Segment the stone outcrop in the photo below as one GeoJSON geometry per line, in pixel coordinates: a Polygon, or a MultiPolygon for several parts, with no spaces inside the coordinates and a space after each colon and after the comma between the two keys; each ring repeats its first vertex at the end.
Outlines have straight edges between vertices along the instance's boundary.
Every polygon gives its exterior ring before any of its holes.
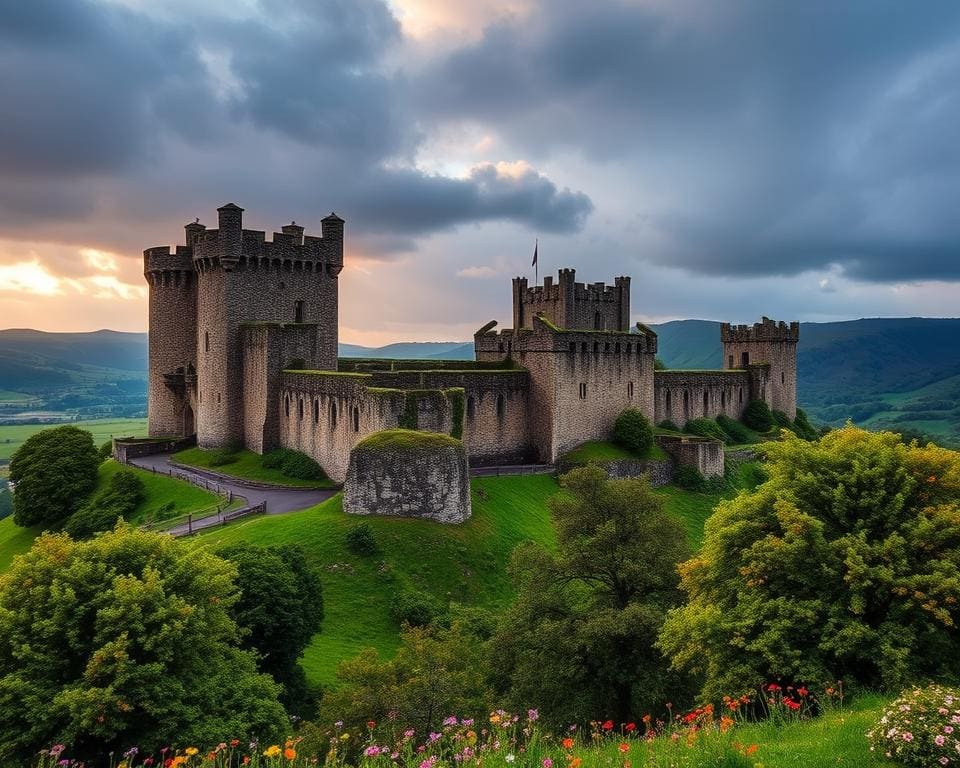
{"type": "Polygon", "coordinates": [[[359,442],[351,451],[343,499],[344,510],[350,514],[418,517],[445,523],[461,523],[471,516],[469,474],[466,451],[462,441],[442,434],[398,429],[376,433],[359,442]]]}

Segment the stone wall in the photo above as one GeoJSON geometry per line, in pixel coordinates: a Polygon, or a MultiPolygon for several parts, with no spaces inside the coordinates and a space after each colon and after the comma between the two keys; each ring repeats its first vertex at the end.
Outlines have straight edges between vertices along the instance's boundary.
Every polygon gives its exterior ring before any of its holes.
{"type": "Polygon", "coordinates": [[[722,414],[739,420],[752,397],[751,377],[748,371],[699,371],[668,370],[654,372],[656,406],[654,423],[670,420],[682,429],[686,422],[692,419],[703,417],[715,418],[722,414]]]}
{"type": "Polygon", "coordinates": [[[724,445],[720,441],[701,437],[656,435],[656,441],[671,457],[677,466],[694,466],[704,477],[720,476],[724,475],[725,463],[724,445]]]}
{"type": "Polygon", "coordinates": [[[630,328],[630,277],[616,277],[612,287],[600,282],[592,284],[576,283],[574,269],[560,269],[556,284],[551,276],[545,276],[542,286],[529,287],[527,279],[518,277],[513,279],[513,329],[532,328],[535,316],[542,315],[559,328],[573,330],[593,330],[626,331],[630,328]]]}
{"type": "Polygon", "coordinates": [[[469,473],[466,450],[461,442],[448,436],[404,430],[393,430],[375,434],[360,442],[352,449],[344,488],[343,507],[348,514],[402,516],[423,518],[445,523],[460,523],[471,516],[469,473]]]}
{"type": "Polygon", "coordinates": [[[769,367],[762,389],[757,391],[757,397],[766,401],[772,409],[783,411],[792,419],[796,417],[796,349],[799,338],[799,323],[776,322],[764,316],[762,322],[749,326],[743,325],[735,326],[725,323],[721,325],[721,339],[723,346],[723,363],[726,369],[747,368],[761,363],[769,367]]]}

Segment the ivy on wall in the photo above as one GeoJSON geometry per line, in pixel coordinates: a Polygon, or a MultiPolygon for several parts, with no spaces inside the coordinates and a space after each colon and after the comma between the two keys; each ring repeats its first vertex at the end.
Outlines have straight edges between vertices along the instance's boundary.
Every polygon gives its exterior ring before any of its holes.
{"type": "Polygon", "coordinates": [[[442,390],[450,405],[452,413],[451,428],[450,435],[458,440],[463,438],[464,411],[465,409],[465,392],[463,388],[450,388],[452,389],[442,390]]]}

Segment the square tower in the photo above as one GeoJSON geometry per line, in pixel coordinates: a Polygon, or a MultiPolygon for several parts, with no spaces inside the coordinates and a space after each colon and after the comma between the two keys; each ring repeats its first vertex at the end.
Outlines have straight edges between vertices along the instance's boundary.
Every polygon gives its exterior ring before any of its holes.
{"type": "Polygon", "coordinates": [[[590,284],[576,283],[574,269],[566,268],[559,271],[557,282],[550,276],[545,277],[542,286],[529,287],[527,279],[518,277],[513,279],[513,326],[515,330],[533,327],[534,317],[542,315],[558,328],[570,330],[601,330],[625,332],[630,329],[630,277],[616,277],[613,286],[608,286],[601,282],[590,284]]]}

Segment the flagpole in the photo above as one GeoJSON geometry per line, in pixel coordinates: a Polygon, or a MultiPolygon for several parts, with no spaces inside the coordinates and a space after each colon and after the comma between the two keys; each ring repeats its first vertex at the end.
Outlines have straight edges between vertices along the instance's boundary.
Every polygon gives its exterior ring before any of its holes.
{"type": "Polygon", "coordinates": [[[539,285],[538,272],[538,237],[535,241],[535,256],[534,260],[535,272],[535,285],[539,285]]]}

